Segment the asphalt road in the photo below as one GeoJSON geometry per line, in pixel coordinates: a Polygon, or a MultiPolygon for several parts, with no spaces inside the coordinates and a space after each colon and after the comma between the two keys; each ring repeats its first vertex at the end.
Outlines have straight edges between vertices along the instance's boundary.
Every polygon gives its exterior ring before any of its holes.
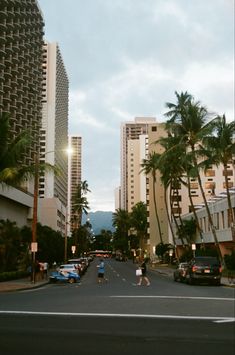
{"type": "Polygon", "coordinates": [[[113,260],[106,261],[106,276],[109,281],[99,286],[96,281],[96,261],[95,259],[82,279],[81,284],[55,284],[47,285],[42,288],[12,293],[0,293],[0,355],[18,354],[19,350],[24,354],[142,354],[147,351],[156,354],[199,354],[215,355],[223,353],[227,355],[235,355],[235,312],[234,289],[230,288],[204,285],[192,286],[175,282],[170,278],[160,275],[155,272],[148,272],[152,284],[148,287],[144,286],[136,287],[135,266],[130,262],[124,263],[113,260]]]}

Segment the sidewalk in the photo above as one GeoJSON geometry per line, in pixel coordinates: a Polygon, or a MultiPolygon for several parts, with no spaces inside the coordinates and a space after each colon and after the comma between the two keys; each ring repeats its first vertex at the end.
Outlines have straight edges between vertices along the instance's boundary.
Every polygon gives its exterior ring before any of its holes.
{"type": "Polygon", "coordinates": [[[38,288],[43,286],[49,282],[48,280],[41,280],[34,283],[33,283],[28,279],[30,278],[22,278],[24,279],[19,279],[15,280],[0,282],[0,292],[8,292],[24,290],[29,289],[38,288]]]}
{"type": "MultiPolygon", "coordinates": [[[[164,265],[160,266],[159,265],[152,267],[153,266],[149,266],[149,270],[152,271],[154,271],[161,274],[169,277],[173,279],[174,268],[172,268],[167,265],[164,265]]],[[[234,281],[231,285],[231,282],[230,284],[227,277],[223,277],[223,275],[221,279],[221,284],[222,286],[226,286],[230,287],[235,288],[235,279],[234,281]]]]}

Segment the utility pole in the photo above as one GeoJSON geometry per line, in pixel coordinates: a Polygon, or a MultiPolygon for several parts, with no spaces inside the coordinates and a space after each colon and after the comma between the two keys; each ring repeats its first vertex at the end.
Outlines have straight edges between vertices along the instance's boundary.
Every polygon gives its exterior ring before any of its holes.
{"type": "Polygon", "coordinates": [[[33,208],[32,228],[32,241],[31,245],[32,261],[32,282],[35,283],[36,276],[35,273],[36,256],[37,248],[37,224],[38,204],[38,198],[39,178],[39,159],[38,152],[35,157],[35,162],[34,181],[34,189],[33,208]]]}

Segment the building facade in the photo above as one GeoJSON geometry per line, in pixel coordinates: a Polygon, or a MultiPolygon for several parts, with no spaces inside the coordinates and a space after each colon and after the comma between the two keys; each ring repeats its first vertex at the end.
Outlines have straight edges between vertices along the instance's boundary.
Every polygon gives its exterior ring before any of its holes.
{"type": "MultiPolygon", "coordinates": [[[[42,87],[43,71],[42,67],[43,49],[44,21],[36,0],[1,0],[0,5],[0,14],[1,18],[0,25],[0,116],[4,111],[10,115],[10,137],[9,142],[15,138],[20,132],[27,130],[30,132],[31,140],[30,148],[25,154],[22,164],[29,165],[33,163],[39,150],[39,143],[40,131],[42,120],[42,87]]],[[[26,186],[22,186],[23,190],[11,189],[8,187],[1,187],[0,198],[0,219],[4,217],[6,209],[8,212],[8,219],[18,221],[21,226],[23,224],[30,225],[32,216],[33,196],[33,189],[30,184],[26,186]],[[23,212],[20,217],[21,207],[23,212]],[[13,210],[10,206],[15,206],[13,210]],[[15,215],[18,210],[19,215],[15,215]]]]}
{"type": "Polygon", "coordinates": [[[1,0],[0,5],[1,20],[0,35],[0,39],[1,43],[0,48],[0,68],[1,72],[0,81],[0,114],[6,112],[10,114],[11,139],[14,139],[22,130],[29,130],[32,141],[30,149],[25,156],[25,163],[30,164],[34,159],[39,147],[39,139],[42,114],[42,83],[43,73],[42,69],[43,45],[43,33],[44,24],[41,12],[37,5],[37,1],[33,0],[25,1],[1,0]]]}
{"type": "Polygon", "coordinates": [[[69,135],[69,149],[71,153],[69,155],[68,178],[68,235],[73,231],[73,224],[74,218],[76,214],[74,210],[74,203],[73,198],[77,191],[77,186],[81,185],[82,177],[82,137],[75,135],[69,135]]]}
{"type": "MultiPolygon", "coordinates": [[[[127,200],[130,195],[129,188],[130,190],[131,179],[130,178],[134,169],[130,169],[130,162],[132,165],[132,162],[127,160],[133,158],[131,154],[140,150],[140,146],[138,141],[135,146],[135,151],[134,148],[134,141],[139,139],[140,135],[148,135],[148,128],[149,124],[154,122],[157,120],[153,117],[136,117],[133,122],[125,122],[121,124],[121,168],[121,208],[127,210],[131,206],[131,202],[127,200]],[[132,147],[129,141],[132,140],[132,147]],[[133,148],[133,151],[130,151],[131,148],[133,148]],[[129,151],[128,150],[128,144],[129,146],[129,151]],[[138,150],[137,145],[139,148],[138,150]]],[[[136,162],[140,157],[140,156],[135,158],[136,162]]]]}
{"type": "Polygon", "coordinates": [[[40,219],[41,223],[46,224],[50,226],[48,217],[49,211],[54,206],[54,214],[57,216],[58,230],[65,233],[66,225],[66,216],[63,214],[67,207],[68,203],[67,199],[68,185],[68,100],[69,84],[67,74],[59,47],[57,43],[50,43],[46,42],[43,47],[43,87],[42,110],[42,124],[40,138],[40,163],[48,163],[54,166],[59,170],[58,175],[50,171],[39,177],[39,198],[48,200],[48,205],[43,201],[44,208],[41,210],[40,219]],[[50,199],[59,199],[58,203],[51,203],[50,199]],[[58,211],[57,206],[62,204],[63,208],[58,211]],[[62,212],[63,217],[60,216],[62,212]]]}

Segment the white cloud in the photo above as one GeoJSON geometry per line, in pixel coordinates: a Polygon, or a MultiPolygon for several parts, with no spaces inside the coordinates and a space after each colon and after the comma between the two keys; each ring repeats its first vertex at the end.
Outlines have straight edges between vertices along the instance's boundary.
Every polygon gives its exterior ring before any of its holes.
{"type": "Polygon", "coordinates": [[[119,175],[118,168],[119,164],[120,122],[132,120],[137,116],[156,116],[158,121],[164,120],[165,102],[175,102],[175,91],[188,91],[211,110],[220,114],[225,113],[228,119],[234,118],[234,0],[149,0],[145,1],[141,0],[69,0],[70,7],[67,0],[39,0],[43,12],[45,12],[46,32],[48,36],[59,43],[70,83],[69,121],[71,133],[83,135],[83,172],[92,189],[91,202],[92,209],[112,209],[114,194],[113,190],[118,184],[119,175]]]}
{"type": "Polygon", "coordinates": [[[188,18],[185,11],[184,12],[182,8],[179,4],[181,3],[177,3],[174,1],[166,0],[168,1],[156,2],[155,5],[154,14],[154,18],[157,22],[165,17],[167,17],[168,22],[175,20],[177,20],[179,23],[185,27],[188,23],[188,18]]]}

